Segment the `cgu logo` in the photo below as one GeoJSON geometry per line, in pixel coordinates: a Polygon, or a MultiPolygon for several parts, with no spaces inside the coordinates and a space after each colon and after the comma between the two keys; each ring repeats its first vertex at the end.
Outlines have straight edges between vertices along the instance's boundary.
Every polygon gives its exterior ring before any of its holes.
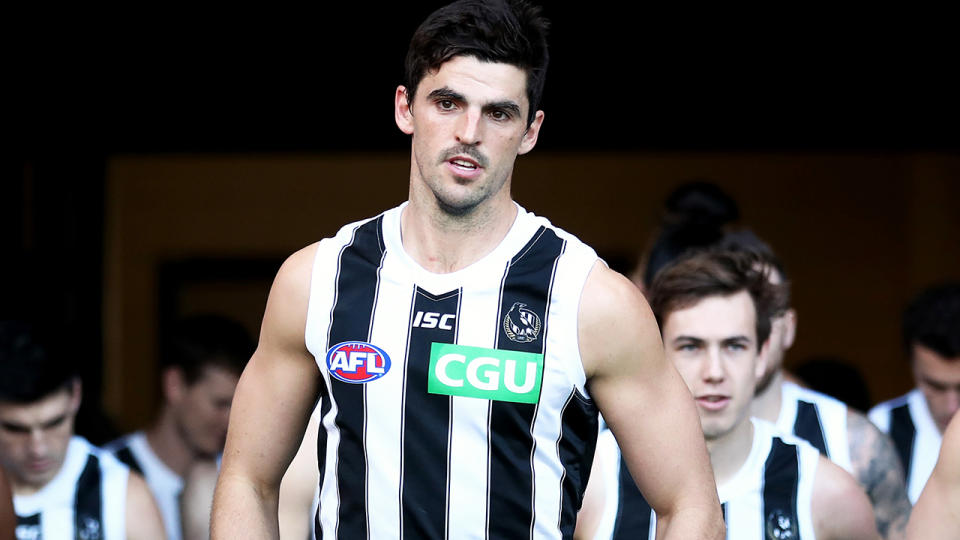
{"type": "Polygon", "coordinates": [[[412,327],[428,329],[438,328],[444,330],[453,330],[453,326],[449,322],[456,319],[456,315],[452,314],[442,314],[434,312],[429,312],[417,311],[412,327]]]}
{"type": "Polygon", "coordinates": [[[353,384],[363,384],[381,378],[390,370],[391,361],[388,355],[381,348],[366,342],[354,341],[340,343],[329,349],[326,358],[329,373],[338,380],[353,384]]]}
{"type": "Polygon", "coordinates": [[[431,348],[430,369],[428,377],[428,389],[430,393],[523,403],[536,403],[539,398],[543,372],[543,355],[539,354],[438,343],[433,343],[431,348]]]}

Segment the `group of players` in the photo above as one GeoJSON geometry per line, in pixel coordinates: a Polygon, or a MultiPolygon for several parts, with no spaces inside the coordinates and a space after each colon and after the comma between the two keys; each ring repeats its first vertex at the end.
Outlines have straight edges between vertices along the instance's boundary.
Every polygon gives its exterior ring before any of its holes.
{"type": "Polygon", "coordinates": [[[151,426],[99,449],[72,433],[82,388],[64,355],[43,348],[22,325],[7,323],[0,334],[0,465],[11,496],[0,496],[0,535],[7,523],[19,539],[271,538],[280,535],[285,511],[303,526],[288,537],[369,538],[952,538],[960,523],[960,306],[957,286],[932,289],[913,302],[905,317],[904,341],[918,389],[865,415],[792,381],[781,366],[796,333],[797,315],[790,305],[788,276],[772,250],[749,231],[723,231],[697,246],[674,244],[643,261],[646,278],[635,283],[612,270],[577,238],[514,203],[510,189],[515,158],[534,149],[545,116],[538,108],[547,65],[546,22],[538,8],[520,0],[462,0],[436,10],[416,30],[407,55],[405,81],[395,92],[395,122],[412,139],[409,201],[378,216],[352,224],[289,257],[273,282],[256,349],[232,326],[215,320],[190,321],[164,355],[162,412],[151,426]]]}

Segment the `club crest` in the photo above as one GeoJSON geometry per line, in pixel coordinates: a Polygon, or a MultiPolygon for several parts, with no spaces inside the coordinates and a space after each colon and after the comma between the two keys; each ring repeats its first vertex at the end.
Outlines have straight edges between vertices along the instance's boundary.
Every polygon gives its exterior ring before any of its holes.
{"type": "Polygon", "coordinates": [[[539,335],[541,328],[541,321],[538,315],[531,310],[526,308],[526,303],[515,302],[505,317],[503,323],[504,330],[508,338],[513,341],[519,343],[528,343],[536,340],[539,335]]]}
{"type": "Polygon", "coordinates": [[[768,514],[766,522],[766,538],[770,540],[794,540],[798,538],[798,533],[795,521],[786,513],[780,510],[774,510],[768,514]]]}

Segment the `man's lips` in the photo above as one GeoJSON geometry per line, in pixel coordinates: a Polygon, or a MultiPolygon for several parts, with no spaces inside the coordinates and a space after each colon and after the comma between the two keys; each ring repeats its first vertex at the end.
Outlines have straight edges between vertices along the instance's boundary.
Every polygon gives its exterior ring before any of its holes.
{"type": "Polygon", "coordinates": [[[476,161],[468,157],[462,156],[456,156],[446,161],[447,166],[455,176],[466,178],[473,178],[479,175],[483,169],[481,165],[476,161]]]}
{"type": "Polygon", "coordinates": [[[723,409],[730,403],[730,397],[728,396],[716,394],[707,394],[699,396],[695,399],[696,403],[702,408],[711,411],[718,411],[723,409]]]}

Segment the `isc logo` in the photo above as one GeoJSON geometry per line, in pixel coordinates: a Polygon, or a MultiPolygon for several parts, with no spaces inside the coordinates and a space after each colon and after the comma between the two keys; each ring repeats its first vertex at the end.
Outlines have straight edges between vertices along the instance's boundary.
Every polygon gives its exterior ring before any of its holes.
{"type": "Polygon", "coordinates": [[[381,348],[366,342],[354,341],[340,343],[329,349],[326,358],[329,374],[341,381],[353,384],[361,384],[372,381],[384,376],[390,370],[391,364],[389,356],[381,348]]]}
{"type": "Polygon", "coordinates": [[[444,330],[452,330],[451,321],[456,320],[456,315],[450,314],[443,314],[432,312],[427,312],[417,311],[412,327],[428,329],[437,328],[444,330]]]}

